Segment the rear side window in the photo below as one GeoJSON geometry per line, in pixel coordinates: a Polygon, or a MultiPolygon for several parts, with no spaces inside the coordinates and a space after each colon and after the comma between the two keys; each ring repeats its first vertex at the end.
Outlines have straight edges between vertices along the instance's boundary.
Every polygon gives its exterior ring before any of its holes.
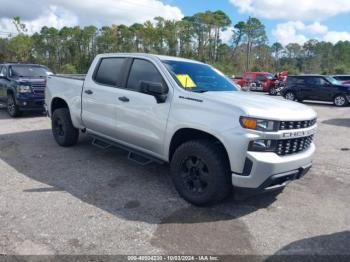
{"type": "Polygon", "coordinates": [[[104,85],[115,86],[121,87],[123,84],[123,79],[121,75],[122,70],[124,69],[123,67],[125,60],[125,58],[105,58],[100,61],[99,67],[96,73],[95,74],[94,79],[96,82],[104,85]]]}
{"type": "Polygon", "coordinates": [[[161,75],[156,68],[151,62],[145,60],[139,59],[134,59],[131,69],[128,81],[127,88],[136,91],[140,91],[141,83],[143,81],[148,81],[158,83],[163,83],[163,79],[161,75]]]}
{"type": "Polygon", "coordinates": [[[324,85],[326,82],[323,78],[319,77],[308,77],[307,80],[307,84],[311,85],[320,86],[324,85]]]}
{"type": "Polygon", "coordinates": [[[301,85],[305,83],[305,82],[304,78],[300,77],[287,77],[287,81],[288,85],[301,85]]]}

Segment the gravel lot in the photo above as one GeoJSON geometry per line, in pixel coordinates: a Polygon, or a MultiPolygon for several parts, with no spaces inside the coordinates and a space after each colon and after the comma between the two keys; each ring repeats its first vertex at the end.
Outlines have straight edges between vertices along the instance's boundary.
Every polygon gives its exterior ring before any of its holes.
{"type": "Polygon", "coordinates": [[[167,166],[153,164],[143,167],[127,160],[125,151],[117,149],[102,150],[91,145],[91,139],[83,135],[78,145],[71,148],[60,148],[55,142],[51,134],[49,118],[29,115],[16,119],[9,118],[4,109],[0,109],[0,254],[153,254],[265,254],[350,254],[350,108],[336,108],[331,105],[309,103],[319,114],[319,127],[316,139],[317,151],[312,170],[301,180],[291,183],[283,192],[253,196],[233,197],[221,205],[209,208],[196,208],[188,204],[179,197],[171,183],[167,166]]]}

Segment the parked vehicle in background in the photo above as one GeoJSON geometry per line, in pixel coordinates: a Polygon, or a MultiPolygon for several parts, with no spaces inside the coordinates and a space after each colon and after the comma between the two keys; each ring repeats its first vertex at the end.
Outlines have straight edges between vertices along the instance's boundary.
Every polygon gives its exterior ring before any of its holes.
{"type": "Polygon", "coordinates": [[[236,83],[238,85],[242,87],[239,83],[240,83],[243,78],[244,77],[238,76],[231,76],[230,79],[236,83]]]}
{"type": "Polygon", "coordinates": [[[287,77],[287,86],[281,91],[281,95],[290,100],[297,101],[309,100],[328,101],[333,102],[337,106],[343,106],[347,105],[350,101],[350,86],[344,85],[339,82],[332,77],[328,76],[318,75],[292,75],[287,77]]]}
{"type": "Polygon", "coordinates": [[[182,58],[144,54],[105,54],[96,56],[85,78],[49,76],[46,95],[47,112],[51,118],[53,135],[57,143],[62,146],[71,146],[77,143],[80,129],[94,138],[93,143],[101,147],[120,146],[129,151],[129,158],[142,164],[153,161],[170,163],[172,179],[180,195],[189,202],[198,205],[206,205],[220,202],[228,196],[234,187],[257,191],[271,190],[284,187],[289,181],[300,178],[310,169],[315,148],[313,138],[316,128],[316,113],[309,107],[295,103],[241,92],[234,83],[217,70],[206,64],[182,58]]]}
{"type": "Polygon", "coordinates": [[[242,79],[238,79],[236,83],[243,87],[248,87],[246,86],[253,87],[249,90],[256,91],[260,91],[269,92],[270,88],[274,86],[275,84],[275,79],[274,75],[268,72],[247,72],[243,75],[242,79]],[[254,83],[254,85],[251,84],[254,83]]]}
{"type": "Polygon", "coordinates": [[[332,75],[330,76],[337,80],[343,84],[350,84],[350,75],[332,75]]]}
{"type": "Polygon", "coordinates": [[[284,71],[275,75],[275,80],[274,85],[271,86],[269,90],[269,94],[272,95],[276,95],[280,94],[281,90],[286,86],[286,82],[288,74],[288,71],[284,71]]]}
{"type": "Polygon", "coordinates": [[[8,114],[12,117],[20,116],[23,111],[44,111],[44,94],[46,83],[46,77],[50,74],[52,74],[50,70],[45,66],[34,64],[28,64],[8,63],[6,64],[0,64],[0,101],[5,102],[7,105],[8,114]]]}

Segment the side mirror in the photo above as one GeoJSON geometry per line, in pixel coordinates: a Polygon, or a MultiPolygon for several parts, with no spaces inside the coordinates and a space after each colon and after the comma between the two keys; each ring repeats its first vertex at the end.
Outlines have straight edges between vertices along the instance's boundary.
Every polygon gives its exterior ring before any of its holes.
{"type": "Polygon", "coordinates": [[[141,92],[147,94],[154,96],[156,99],[157,103],[164,103],[167,97],[168,92],[169,90],[167,86],[161,83],[148,81],[141,81],[141,92]]]}

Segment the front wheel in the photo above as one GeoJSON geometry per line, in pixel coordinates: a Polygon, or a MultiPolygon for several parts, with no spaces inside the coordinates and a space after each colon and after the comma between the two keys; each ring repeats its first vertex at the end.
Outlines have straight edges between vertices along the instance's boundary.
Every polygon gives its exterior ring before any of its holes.
{"type": "Polygon", "coordinates": [[[270,87],[269,90],[269,94],[275,96],[276,96],[278,92],[277,91],[276,87],[270,87]]]}
{"type": "Polygon", "coordinates": [[[66,147],[75,145],[77,143],[79,135],[79,130],[74,127],[72,123],[69,110],[66,108],[59,108],[61,109],[57,109],[53,112],[52,119],[52,129],[53,135],[57,143],[61,146],[62,146],[66,147]]]}
{"type": "Polygon", "coordinates": [[[342,107],[347,105],[348,103],[347,99],[346,98],[344,95],[336,95],[334,98],[334,104],[339,107],[342,107]]]}
{"type": "Polygon", "coordinates": [[[230,170],[228,160],[223,148],[218,144],[212,141],[206,140],[195,140],[186,142],[177,148],[171,160],[171,169],[172,179],[177,190],[182,197],[187,201],[198,206],[202,206],[214,204],[223,201],[232,192],[232,184],[230,176],[230,170]]]}
{"type": "Polygon", "coordinates": [[[284,98],[288,100],[295,101],[296,99],[295,94],[292,92],[287,92],[284,96],[284,98]]]}
{"type": "Polygon", "coordinates": [[[12,117],[17,117],[21,115],[22,113],[19,109],[18,105],[16,103],[14,96],[12,94],[8,94],[7,99],[7,110],[8,114],[12,117]]]}

